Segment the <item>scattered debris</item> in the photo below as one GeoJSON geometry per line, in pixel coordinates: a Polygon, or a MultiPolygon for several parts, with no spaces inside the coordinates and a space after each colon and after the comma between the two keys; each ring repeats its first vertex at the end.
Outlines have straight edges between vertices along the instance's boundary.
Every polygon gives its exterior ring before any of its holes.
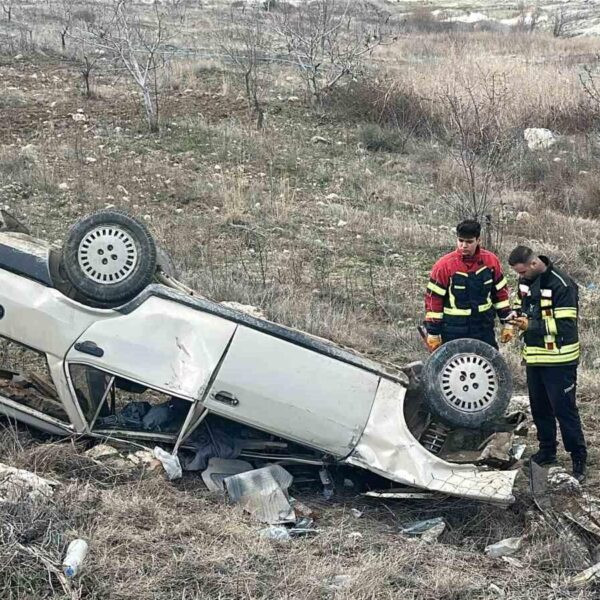
{"type": "Polygon", "coordinates": [[[72,541],[69,545],[64,559],[62,565],[65,576],[71,578],[75,576],[79,572],[88,550],[88,543],[84,540],[79,538],[72,541]]]}
{"type": "Polygon", "coordinates": [[[395,488],[390,490],[380,491],[369,491],[364,493],[365,496],[380,498],[403,499],[421,499],[442,498],[448,496],[440,495],[430,492],[408,490],[404,488],[395,488]]]}
{"type": "Polygon", "coordinates": [[[523,562],[518,559],[511,556],[507,556],[505,555],[500,557],[502,558],[501,559],[508,564],[514,567],[519,569],[523,569],[525,567],[524,566],[523,562]]]}
{"type": "Polygon", "coordinates": [[[318,533],[319,530],[314,527],[314,520],[311,518],[304,517],[299,519],[289,531],[291,536],[303,536],[318,533]]]}
{"type": "Polygon", "coordinates": [[[496,432],[483,442],[479,449],[483,448],[477,462],[486,464],[497,467],[509,467],[517,461],[512,452],[513,446],[514,434],[510,432],[496,432]]]}
{"type": "Polygon", "coordinates": [[[596,563],[596,564],[583,571],[575,576],[571,577],[568,581],[569,585],[577,587],[582,587],[600,579],[600,563],[596,563]]]}
{"type": "Polygon", "coordinates": [[[227,477],[224,481],[229,495],[232,501],[238,503],[257,520],[271,524],[278,524],[296,521],[296,515],[287,498],[287,491],[293,479],[291,475],[282,467],[278,465],[269,465],[269,466],[227,477]]]}
{"type": "Polygon", "coordinates": [[[281,541],[286,541],[291,539],[290,531],[286,528],[282,526],[271,526],[264,529],[260,530],[259,535],[260,538],[281,541]]]}
{"type": "Polygon", "coordinates": [[[489,545],[484,549],[485,554],[491,558],[498,558],[516,553],[522,547],[523,537],[510,537],[502,540],[494,544],[489,545]]]}
{"type": "Polygon", "coordinates": [[[353,508],[351,510],[350,508],[350,512],[355,518],[359,518],[362,517],[363,513],[363,512],[357,509],[353,508]]]}
{"type": "Polygon", "coordinates": [[[253,466],[249,463],[245,461],[233,459],[226,459],[214,457],[209,459],[207,469],[202,472],[202,478],[205,484],[210,491],[219,492],[224,492],[224,482],[225,478],[238,474],[253,470],[253,466]]]}
{"type": "Polygon", "coordinates": [[[154,447],[154,455],[162,464],[169,480],[177,479],[182,477],[182,469],[178,457],[167,452],[158,446],[154,447]]]}
{"type": "Polygon", "coordinates": [[[560,467],[551,467],[548,471],[548,484],[551,491],[556,492],[564,492],[581,493],[581,484],[573,477],[566,472],[564,468],[560,467]]]}
{"type": "Polygon", "coordinates": [[[25,498],[32,501],[36,501],[50,498],[54,492],[54,487],[58,485],[58,482],[40,477],[34,473],[26,470],[13,467],[0,463],[0,502],[16,502],[25,498]]]}
{"type": "Polygon", "coordinates": [[[424,542],[435,542],[443,532],[445,530],[446,524],[442,517],[436,517],[436,518],[414,522],[401,529],[400,533],[410,536],[419,536],[424,542]]]}
{"type": "Polygon", "coordinates": [[[329,145],[332,143],[331,140],[321,136],[316,135],[311,138],[311,143],[317,144],[319,143],[329,145]]]}

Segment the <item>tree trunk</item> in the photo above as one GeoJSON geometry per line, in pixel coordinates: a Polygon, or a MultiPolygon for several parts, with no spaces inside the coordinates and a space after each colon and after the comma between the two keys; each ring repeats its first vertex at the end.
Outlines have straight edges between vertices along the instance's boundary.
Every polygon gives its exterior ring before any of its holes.
{"type": "Polygon", "coordinates": [[[159,131],[158,117],[155,104],[152,99],[150,91],[146,85],[142,89],[144,105],[145,108],[147,121],[150,131],[154,133],[159,131]]]}

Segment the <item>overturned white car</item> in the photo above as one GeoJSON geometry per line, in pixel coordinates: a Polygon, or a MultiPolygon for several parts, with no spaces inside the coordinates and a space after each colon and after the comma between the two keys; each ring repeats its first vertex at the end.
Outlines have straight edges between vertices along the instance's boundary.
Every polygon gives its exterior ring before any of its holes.
{"type": "Polygon", "coordinates": [[[481,440],[507,425],[502,420],[512,389],[505,362],[493,348],[472,340],[457,340],[438,349],[421,371],[419,363],[399,368],[375,363],[323,340],[232,309],[187,292],[166,274],[159,278],[168,285],[153,283],[165,259],[157,260],[157,248],[143,224],[118,211],[100,211],[74,224],[62,250],[22,232],[0,231],[0,335],[2,339],[0,373],[0,412],[53,434],[86,434],[91,436],[164,443],[183,453],[209,438],[208,453],[229,455],[313,465],[344,464],[363,468],[398,483],[435,492],[503,503],[510,503],[516,471],[491,469],[473,464],[481,440]],[[230,441],[217,439],[222,431],[232,431],[230,441]],[[47,364],[47,378],[40,374],[47,364]]]}

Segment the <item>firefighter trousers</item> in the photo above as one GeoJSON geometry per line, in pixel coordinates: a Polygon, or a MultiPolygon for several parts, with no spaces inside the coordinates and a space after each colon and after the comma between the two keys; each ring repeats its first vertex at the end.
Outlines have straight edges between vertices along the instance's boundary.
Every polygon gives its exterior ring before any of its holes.
{"type": "Polygon", "coordinates": [[[530,403],[533,419],[537,429],[537,434],[540,448],[556,453],[557,441],[557,420],[565,449],[575,458],[586,459],[587,453],[580,417],[576,402],[577,365],[567,365],[565,366],[528,366],[526,370],[530,403]]]}

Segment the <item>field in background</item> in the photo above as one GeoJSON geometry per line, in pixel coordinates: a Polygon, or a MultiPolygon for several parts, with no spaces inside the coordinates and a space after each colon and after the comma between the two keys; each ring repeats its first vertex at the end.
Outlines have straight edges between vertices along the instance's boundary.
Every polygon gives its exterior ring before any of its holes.
{"type": "MultiPolygon", "coordinates": [[[[94,25],[95,3],[68,4],[78,11],[61,46],[66,4],[2,2],[13,14],[0,21],[0,197],[1,205],[30,226],[35,235],[60,242],[72,221],[95,209],[117,206],[143,219],[173,258],[183,281],[211,298],[261,306],[270,319],[329,338],[378,359],[401,362],[425,356],[415,328],[423,317],[422,296],[432,261],[454,246],[452,228],[461,214],[475,209],[492,220],[487,239],[503,259],[516,243],[528,243],[554,258],[581,283],[583,360],[579,392],[594,472],[597,468],[600,313],[600,138],[598,134],[600,103],[583,85],[596,81],[600,38],[553,36],[551,17],[532,27],[518,3],[494,3],[494,19],[518,19],[510,28],[455,26],[419,3],[362,3],[357,20],[383,19],[385,44],[362,56],[350,75],[316,98],[280,43],[271,38],[256,66],[257,96],[265,116],[261,130],[237,57],[244,40],[229,45],[223,35],[253,14],[243,3],[191,3],[166,19],[171,32],[152,86],[159,91],[159,133],[149,133],[139,91],[120,63],[94,51],[81,32],[94,25]],[[558,136],[550,149],[529,150],[522,134],[529,127],[546,127],[558,136]],[[95,61],[87,96],[83,74],[86,59],[95,61]]],[[[510,598],[592,598],[594,591],[567,591],[564,578],[583,567],[549,527],[535,517],[522,480],[518,503],[507,512],[455,503],[440,506],[366,503],[365,520],[353,520],[348,508],[365,504],[362,499],[340,499],[332,508],[321,507],[322,535],[283,546],[257,540],[257,525],[205,493],[194,477],[174,487],[161,481],[125,483],[77,469],[81,448],[67,445],[40,446],[26,434],[2,434],[5,462],[57,475],[66,482],[41,534],[56,553],[65,543],[57,535],[88,535],[94,542],[90,569],[83,582],[84,598],[331,597],[498,598],[492,582],[510,598]],[[397,525],[414,517],[440,514],[451,520],[451,531],[434,546],[415,545],[396,534],[397,525]],[[481,556],[485,544],[525,531],[529,546],[522,570],[481,556]],[[349,574],[352,587],[331,588],[330,577],[349,574]]],[[[40,597],[45,571],[38,565],[38,579],[0,594],[8,598],[40,597]]],[[[504,350],[520,386],[524,384],[516,347],[504,350]]],[[[148,28],[154,22],[151,7],[139,4],[134,11],[148,28]]],[[[271,13],[285,10],[281,2],[272,2],[271,13]]],[[[593,471],[589,486],[599,483],[593,471]]]]}

